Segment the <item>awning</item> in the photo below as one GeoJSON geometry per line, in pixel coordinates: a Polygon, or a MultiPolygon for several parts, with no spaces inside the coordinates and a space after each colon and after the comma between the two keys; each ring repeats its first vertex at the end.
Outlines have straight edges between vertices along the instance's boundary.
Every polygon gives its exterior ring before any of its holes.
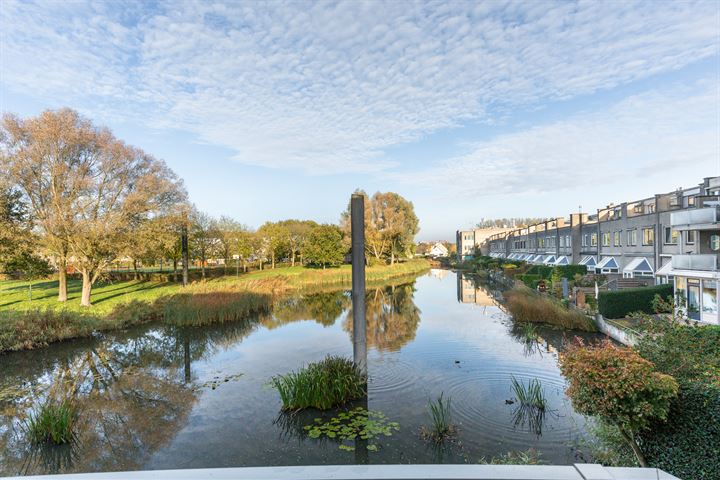
{"type": "Polygon", "coordinates": [[[532,258],[531,262],[534,263],[542,263],[544,259],[544,255],[536,255],[532,258]]]}
{"type": "Polygon", "coordinates": [[[602,273],[602,269],[614,269],[619,271],[619,266],[614,257],[610,256],[611,257],[604,257],[595,267],[596,271],[600,271],[602,273]]]}
{"type": "Polygon", "coordinates": [[[548,255],[543,261],[544,264],[555,264],[553,263],[557,260],[556,259],[555,255],[548,255]]]}
{"type": "Polygon", "coordinates": [[[525,254],[522,259],[525,261],[530,261],[534,256],[535,255],[529,254],[525,254]]]}
{"type": "Polygon", "coordinates": [[[569,260],[567,256],[559,256],[554,263],[554,265],[567,265],[570,263],[569,260]]]}
{"type": "Polygon", "coordinates": [[[589,267],[593,267],[596,265],[596,261],[594,256],[586,256],[580,261],[579,265],[585,265],[589,267]]]}
{"type": "Polygon", "coordinates": [[[654,272],[648,260],[644,257],[635,258],[627,264],[623,270],[623,273],[641,273],[648,274],[652,275],[654,272]]]}
{"type": "Polygon", "coordinates": [[[672,267],[672,263],[673,262],[669,261],[664,265],[656,272],[655,273],[656,276],[672,276],[674,275],[672,267]]]}

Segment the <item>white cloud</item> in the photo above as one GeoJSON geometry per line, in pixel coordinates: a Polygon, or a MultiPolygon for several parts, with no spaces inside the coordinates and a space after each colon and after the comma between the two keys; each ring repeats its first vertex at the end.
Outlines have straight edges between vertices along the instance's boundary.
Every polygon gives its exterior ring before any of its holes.
{"type": "MultiPolygon", "coordinates": [[[[503,109],[586,94],[672,70],[718,53],[717,6],[714,2],[517,2],[342,2],[236,3],[171,2],[148,12],[142,4],[51,2],[39,3],[1,1],[2,89],[62,101],[98,118],[131,118],[148,127],[181,129],[195,134],[203,141],[232,148],[239,162],[281,168],[296,167],[312,173],[381,171],[393,165],[382,150],[473,119],[490,122],[503,109]]],[[[506,152],[497,145],[485,155],[497,159],[488,168],[497,169],[506,152]]],[[[530,146],[502,145],[515,150],[530,146]]]]}
{"type": "Polygon", "coordinates": [[[585,186],[592,188],[601,186],[605,189],[617,186],[630,190],[626,195],[632,197],[641,194],[632,190],[637,180],[660,174],[666,178],[674,172],[690,170],[694,182],[703,176],[720,174],[720,95],[715,84],[702,84],[691,87],[650,92],[630,97],[599,111],[577,115],[550,124],[540,125],[471,145],[467,154],[446,160],[437,166],[397,177],[401,182],[417,185],[432,185],[437,178],[446,179],[443,191],[447,196],[477,197],[507,194],[528,194],[554,192],[585,186]]]}

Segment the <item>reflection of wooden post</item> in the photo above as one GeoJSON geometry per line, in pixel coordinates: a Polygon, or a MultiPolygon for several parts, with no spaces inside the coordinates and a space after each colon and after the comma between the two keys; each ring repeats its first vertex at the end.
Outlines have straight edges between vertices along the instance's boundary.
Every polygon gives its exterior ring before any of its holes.
{"type": "Polygon", "coordinates": [[[189,260],[188,237],[187,226],[183,225],[182,229],[181,238],[182,257],[183,267],[183,286],[187,286],[188,282],[188,266],[189,260]]]}
{"type": "Polygon", "coordinates": [[[189,338],[185,338],[184,343],[184,369],[185,383],[190,383],[191,379],[191,366],[190,347],[190,343],[189,338]]]}
{"type": "Polygon", "coordinates": [[[364,195],[354,193],[351,198],[351,224],[352,258],[352,291],[353,313],[353,359],[356,365],[366,372],[367,366],[366,323],[365,294],[365,243],[364,232],[365,228],[364,215],[364,195]]]}

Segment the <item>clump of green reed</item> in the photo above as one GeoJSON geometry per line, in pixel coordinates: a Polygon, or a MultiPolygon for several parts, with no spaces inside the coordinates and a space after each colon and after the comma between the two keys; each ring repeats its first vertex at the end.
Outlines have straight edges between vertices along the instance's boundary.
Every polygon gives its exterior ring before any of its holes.
{"type": "Polygon", "coordinates": [[[541,454],[536,450],[532,448],[526,451],[512,451],[502,455],[493,457],[488,460],[483,457],[477,462],[481,464],[500,465],[540,465],[544,463],[541,459],[541,454]]]}
{"type": "Polygon", "coordinates": [[[101,322],[98,318],[92,315],[62,310],[53,310],[49,308],[24,311],[16,311],[12,310],[0,311],[0,352],[32,349],[45,346],[51,342],[90,335],[95,330],[101,322]]]}
{"type": "Polygon", "coordinates": [[[337,356],[328,356],[322,361],[310,364],[306,367],[294,372],[283,375],[274,376],[270,382],[274,388],[278,390],[283,406],[283,410],[288,411],[312,408],[324,410],[343,405],[353,400],[361,398],[366,395],[367,377],[351,360],[337,356]]]}
{"type": "Polygon", "coordinates": [[[175,295],[164,301],[164,318],[166,323],[184,326],[196,326],[244,319],[252,315],[269,311],[271,304],[271,299],[269,295],[246,291],[239,292],[223,291],[211,291],[175,295]]]}
{"type": "Polygon", "coordinates": [[[422,436],[427,439],[440,443],[454,434],[456,429],[451,420],[451,397],[444,398],[444,392],[435,400],[429,400],[428,404],[428,408],[431,420],[431,424],[430,428],[424,427],[421,432],[422,436]]]}
{"type": "Polygon", "coordinates": [[[523,286],[516,286],[510,290],[504,293],[505,303],[514,320],[518,322],[529,323],[544,323],[570,329],[589,331],[597,331],[593,320],[581,312],[564,306],[561,302],[523,286]]]}
{"type": "Polygon", "coordinates": [[[59,402],[47,401],[41,405],[38,411],[31,413],[25,422],[25,427],[28,439],[34,444],[52,443],[53,444],[68,444],[74,439],[74,428],[77,420],[78,412],[71,400],[64,400],[59,402]]]}
{"type": "Polygon", "coordinates": [[[534,408],[541,410],[545,410],[547,404],[541,382],[537,379],[532,379],[529,381],[527,387],[522,381],[518,381],[513,375],[511,378],[512,384],[512,388],[517,400],[524,406],[534,408]]]}

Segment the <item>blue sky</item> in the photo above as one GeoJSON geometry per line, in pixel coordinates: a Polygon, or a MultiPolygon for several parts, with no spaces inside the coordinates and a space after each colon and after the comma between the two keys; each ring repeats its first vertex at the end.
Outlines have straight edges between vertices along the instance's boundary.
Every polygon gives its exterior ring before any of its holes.
{"type": "Polygon", "coordinates": [[[194,204],[214,215],[229,215],[254,227],[269,219],[308,218],[335,223],[354,188],[398,192],[414,202],[421,224],[419,239],[453,239],[455,229],[469,227],[483,217],[564,215],[582,205],[584,211],[700,182],[701,177],[720,174],[720,2],[361,2],[80,2],[0,0],[0,110],[30,116],[49,108],[72,107],[129,142],[166,161],[183,178],[194,204]]]}

